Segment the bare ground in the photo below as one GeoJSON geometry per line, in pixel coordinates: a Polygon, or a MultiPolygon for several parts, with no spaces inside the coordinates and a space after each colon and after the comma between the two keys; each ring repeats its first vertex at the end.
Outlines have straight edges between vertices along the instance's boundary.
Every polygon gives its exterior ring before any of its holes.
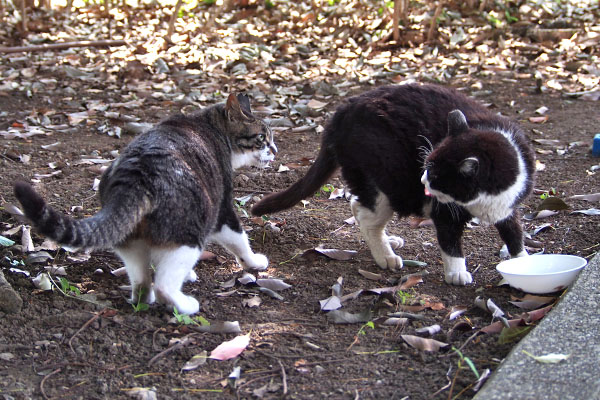
{"type": "MultiPolygon", "coordinates": [[[[401,276],[422,271],[424,267],[407,267],[398,273],[378,270],[355,226],[343,223],[351,216],[346,199],[329,200],[324,192],[306,205],[272,216],[280,231],[261,226],[242,216],[255,250],[270,258],[269,276],[283,279],[293,287],[280,292],[284,300],[272,298],[252,287],[223,288],[221,284],[243,273],[224,249],[210,248],[223,258],[200,263],[196,268],[200,279],[184,289],[201,301],[201,315],[211,321],[239,321],[242,334],[250,333],[251,343],[240,357],[227,361],[209,360],[197,370],[182,372],[181,367],[193,356],[237,335],[200,333],[192,327],[169,323],[173,315],[158,304],[136,313],[119,286],[127,284],[126,279],[109,273],[122,265],[112,253],[100,252],[80,263],[63,250],[51,251],[54,260],[17,266],[35,276],[48,265],[65,266],[68,280],[84,294],[94,294],[96,300],[109,302],[109,308],[62,295],[59,291],[38,291],[27,276],[8,270],[28,257],[13,246],[0,249],[2,270],[24,302],[18,314],[0,313],[0,392],[6,399],[49,398],[111,399],[128,397],[136,387],[156,391],[159,399],[216,398],[316,398],[344,398],[419,399],[459,397],[472,398],[475,375],[450,347],[460,348],[479,329],[491,323],[491,315],[472,305],[477,296],[491,299],[507,313],[515,317],[524,311],[509,303],[511,296],[523,297],[523,293],[497,284],[501,279],[494,267],[499,261],[500,240],[494,229],[474,225],[465,233],[464,246],[474,283],[466,287],[449,286],[443,280],[441,261],[432,227],[410,228],[407,220],[394,220],[388,230],[404,238],[407,245],[398,251],[404,259],[424,261],[429,274],[415,287],[388,296],[363,295],[345,304],[343,310],[352,312],[373,311],[374,330],[362,324],[336,324],[329,321],[317,302],[331,295],[331,286],[342,276],[344,292],[394,285],[401,276]],[[400,336],[436,324],[442,327],[432,338],[451,345],[438,352],[425,352],[409,346],[400,336]],[[413,311],[419,318],[397,326],[381,325],[381,316],[427,302],[444,306],[413,311]],[[320,256],[304,257],[297,254],[317,246],[359,251],[351,261],[337,261],[320,256]],[[368,280],[358,273],[359,268],[382,274],[384,281],[368,280]],[[452,321],[447,315],[454,306],[466,306],[468,311],[452,321]],[[243,306],[243,300],[257,296],[263,301],[257,309],[243,306]],[[242,367],[238,381],[226,379],[236,366],[242,367]],[[187,343],[165,353],[169,346],[186,337],[187,343]]],[[[598,177],[590,168],[600,162],[590,156],[589,146],[600,121],[597,102],[566,98],[554,93],[536,94],[533,82],[489,81],[477,97],[522,124],[532,139],[556,139],[558,144],[536,144],[538,160],[546,166],[537,179],[536,188],[544,191],[555,187],[558,197],[600,192],[598,177]],[[528,122],[540,106],[549,107],[547,123],[528,122]],[[568,150],[562,155],[556,148],[568,150]]],[[[76,164],[84,155],[112,159],[110,152],[125,146],[132,136],[119,139],[98,133],[94,127],[82,125],[70,132],[26,139],[0,139],[1,204],[14,202],[11,186],[14,181],[52,172],[48,164],[55,161],[61,174],[41,180],[37,187],[56,208],[80,216],[96,213],[99,202],[91,184],[98,175],[90,166],[76,164]],[[28,165],[19,161],[20,155],[32,155],[28,165]],[[40,147],[59,142],[58,149],[40,147]],[[81,212],[71,211],[71,206],[82,206],[81,212]]],[[[280,163],[286,164],[314,158],[320,142],[315,131],[296,132],[284,131],[276,136],[280,152],[272,170],[242,170],[236,179],[236,196],[257,195],[287,186],[305,172],[305,166],[286,172],[276,172],[280,163]]],[[[589,258],[599,249],[598,217],[562,211],[545,220],[523,221],[527,232],[548,221],[552,226],[536,235],[545,252],[574,254],[589,258]]],[[[515,343],[499,344],[499,334],[480,335],[467,342],[461,353],[473,362],[478,371],[494,370],[515,343]]],[[[0,130],[48,108],[17,93],[0,97],[1,112],[0,130]]],[[[153,123],[182,106],[151,100],[135,114],[153,123]]],[[[63,113],[78,111],[77,107],[53,97],[48,101],[63,113]]],[[[19,224],[9,213],[1,212],[2,232],[19,224]]],[[[523,205],[523,213],[535,210],[541,199],[534,194],[523,205]]],[[[567,199],[573,209],[587,209],[595,205],[567,199]]],[[[99,90],[95,96],[106,101],[109,95],[99,90]]],[[[337,188],[344,184],[337,178],[330,182],[337,188]]],[[[34,234],[36,246],[43,240],[34,234]]],[[[55,123],[63,123],[59,114],[55,123]]]]}

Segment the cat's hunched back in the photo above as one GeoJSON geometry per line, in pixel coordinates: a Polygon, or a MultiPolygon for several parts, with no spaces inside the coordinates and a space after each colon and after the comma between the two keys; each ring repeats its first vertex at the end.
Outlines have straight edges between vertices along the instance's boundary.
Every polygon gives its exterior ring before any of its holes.
{"type": "Polygon", "coordinates": [[[180,293],[184,278],[193,279],[195,275],[192,269],[206,243],[210,241],[221,243],[236,256],[241,264],[250,268],[264,269],[267,265],[266,257],[252,253],[233,206],[233,169],[243,165],[263,165],[272,159],[276,149],[271,131],[263,121],[252,114],[248,98],[242,95],[230,95],[226,103],[208,107],[194,114],[172,116],[134,139],[103,174],[99,189],[102,209],[90,218],[74,219],[51,208],[27,182],[15,183],[15,194],[22,205],[26,215],[41,233],[66,246],[83,249],[115,249],[125,263],[132,285],[132,301],[138,301],[142,290],[146,302],[154,301],[154,291],[162,302],[177,307],[180,312],[192,313],[197,311],[199,302],[180,293]],[[156,267],[154,287],[152,285],[151,264],[156,267]]]}
{"type": "Polygon", "coordinates": [[[534,156],[527,139],[517,124],[488,110],[477,102],[454,90],[434,85],[411,84],[381,87],[350,98],[339,106],[325,127],[319,154],[305,176],[284,191],[268,195],[252,208],[252,214],[263,215],[288,208],[316,192],[340,166],[342,175],[354,197],[351,207],[376,261],[381,267],[394,269],[402,266],[402,259],[395,255],[390,246],[401,246],[402,239],[388,237],[383,229],[394,211],[401,216],[415,215],[431,217],[435,223],[445,265],[447,282],[461,284],[470,283],[471,277],[464,265],[460,240],[464,226],[474,215],[486,222],[495,224],[513,256],[524,255],[521,227],[514,212],[517,205],[532,189],[534,170],[534,156]]]}

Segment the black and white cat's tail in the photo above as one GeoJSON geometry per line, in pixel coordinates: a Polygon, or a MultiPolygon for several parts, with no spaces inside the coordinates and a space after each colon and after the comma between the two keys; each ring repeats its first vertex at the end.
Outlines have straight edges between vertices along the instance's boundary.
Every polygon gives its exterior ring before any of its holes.
{"type": "Polygon", "coordinates": [[[40,233],[61,244],[78,249],[83,249],[87,250],[112,248],[125,240],[134,230],[141,221],[146,213],[150,212],[150,201],[143,201],[143,196],[135,198],[130,194],[116,201],[108,202],[98,213],[91,217],[82,219],[75,219],[54,210],[45,201],[28,183],[20,181],[15,183],[14,190],[15,195],[23,207],[26,216],[40,233]]]}
{"type": "Polygon", "coordinates": [[[284,210],[292,207],[302,200],[312,195],[319,190],[322,185],[327,182],[336,170],[338,165],[335,155],[324,143],[316,159],[305,175],[284,191],[279,192],[268,195],[252,207],[251,213],[255,215],[263,215],[284,210]]]}

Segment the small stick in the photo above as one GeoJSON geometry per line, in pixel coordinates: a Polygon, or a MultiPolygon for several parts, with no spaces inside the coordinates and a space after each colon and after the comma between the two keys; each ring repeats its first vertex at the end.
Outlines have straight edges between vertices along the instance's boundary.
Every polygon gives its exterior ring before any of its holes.
{"type": "Polygon", "coordinates": [[[82,327],[70,338],[68,343],[71,350],[72,350],[75,355],[76,353],[72,345],[72,342],[75,337],[96,320],[100,317],[100,316],[106,309],[99,312],[101,313],[96,313],[92,318],[82,325],[82,327]]]}
{"type": "Polygon", "coordinates": [[[187,345],[191,340],[191,335],[196,335],[194,334],[190,334],[186,336],[181,340],[181,341],[168,348],[154,356],[148,363],[148,366],[150,366],[160,358],[161,358],[169,353],[187,345]]]}
{"type": "Polygon", "coordinates": [[[9,47],[0,47],[0,53],[30,52],[53,50],[61,50],[76,47],[95,47],[118,46],[122,46],[128,44],[123,40],[100,40],[96,41],[79,41],[59,43],[29,46],[9,47]]]}
{"type": "Polygon", "coordinates": [[[58,368],[49,374],[44,377],[40,383],[40,390],[45,400],[48,400],[49,398],[46,394],[44,388],[45,381],[52,376],[60,372],[62,368],[58,368]]]}
{"type": "Polygon", "coordinates": [[[283,364],[279,359],[278,362],[281,368],[281,372],[283,384],[283,393],[284,397],[286,395],[288,390],[287,387],[287,381],[285,369],[283,364]]]}

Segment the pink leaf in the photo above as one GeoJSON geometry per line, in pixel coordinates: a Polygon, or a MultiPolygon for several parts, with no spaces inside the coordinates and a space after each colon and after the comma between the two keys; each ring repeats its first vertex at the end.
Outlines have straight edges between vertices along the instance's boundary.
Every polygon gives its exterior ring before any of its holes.
{"type": "Polygon", "coordinates": [[[223,342],[212,351],[209,358],[223,361],[234,358],[243,352],[249,344],[250,340],[250,334],[245,335],[241,335],[229,341],[223,342]]]}

